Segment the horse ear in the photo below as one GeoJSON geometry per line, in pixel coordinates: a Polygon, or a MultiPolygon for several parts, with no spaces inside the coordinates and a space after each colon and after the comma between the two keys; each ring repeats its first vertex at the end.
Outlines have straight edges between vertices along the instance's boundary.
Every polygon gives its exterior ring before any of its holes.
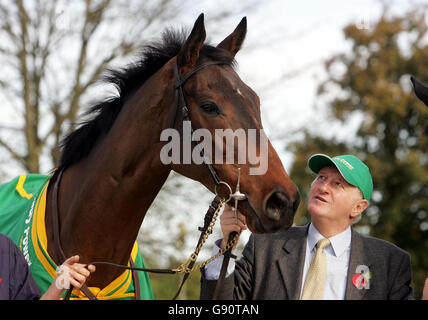
{"type": "Polygon", "coordinates": [[[423,84],[419,81],[413,77],[411,75],[411,80],[413,85],[416,96],[427,106],[428,106],[428,87],[423,84]]]}
{"type": "Polygon", "coordinates": [[[180,50],[177,56],[177,63],[179,67],[187,67],[191,69],[195,66],[198,59],[200,50],[205,40],[206,36],[205,28],[204,23],[204,15],[202,12],[197,19],[189,36],[180,50]]]}
{"type": "Polygon", "coordinates": [[[246,17],[244,17],[233,32],[220,43],[217,47],[220,48],[227,50],[233,54],[234,57],[236,54],[240,49],[244,41],[246,35],[247,27],[247,21],[246,17]]]}

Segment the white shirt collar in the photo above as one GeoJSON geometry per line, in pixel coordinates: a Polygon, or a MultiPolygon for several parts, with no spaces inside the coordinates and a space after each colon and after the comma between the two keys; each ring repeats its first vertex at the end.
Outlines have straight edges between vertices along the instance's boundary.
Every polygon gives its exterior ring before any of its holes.
{"type": "MultiPolygon", "coordinates": [[[[352,231],[350,225],[346,230],[332,237],[328,238],[331,242],[331,246],[336,257],[341,256],[346,249],[350,247],[351,241],[352,231]]],[[[323,239],[324,237],[315,227],[311,222],[308,232],[307,244],[310,252],[313,250],[319,240],[323,239]]]]}

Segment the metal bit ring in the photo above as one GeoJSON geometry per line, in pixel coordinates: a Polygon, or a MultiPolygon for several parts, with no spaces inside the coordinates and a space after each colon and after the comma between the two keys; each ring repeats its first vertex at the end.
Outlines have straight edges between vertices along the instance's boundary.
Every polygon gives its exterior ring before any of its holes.
{"type": "Polygon", "coordinates": [[[219,181],[218,185],[215,185],[215,194],[218,195],[219,195],[217,191],[217,186],[220,186],[222,184],[226,186],[228,188],[229,192],[229,196],[225,201],[226,204],[231,198],[232,192],[233,194],[231,187],[227,183],[223,181],[219,181]]]}

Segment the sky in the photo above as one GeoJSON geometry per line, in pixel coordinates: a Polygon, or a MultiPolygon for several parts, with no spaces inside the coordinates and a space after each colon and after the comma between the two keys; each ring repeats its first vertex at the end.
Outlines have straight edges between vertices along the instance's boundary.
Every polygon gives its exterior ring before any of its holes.
{"type": "MultiPolygon", "coordinates": [[[[391,6],[391,12],[400,12],[419,3],[427,3],[428,1],[411,1],[397,0],[393,1],[357,0],[342,1],[338,0],[309,0],[303,1],[281,0],[266,0],[257,6],[231,15],[222,26],[222,30],[216,30],[212,42],[217,43],[238,24],[244,14],[247,18],[248,28],[246,40],[241,50],[236,57],[239,66],[238,71],[242,79],[260,95],[262,118],[264,128],[278,152],[286,169],[290,169],[294,156],[286,151],[287,143],[298,137],[298,133],[302,128],[310,126],[319,132],[330,137],[341,135],[343,139],[351,139],[361,120],[357,115],[345,128],[338,124],[325,121],[325,106],[316,94],[317,87],[326,76],[322,62],[338,53],[349,52],[351,44],[345,40],[342,30],[348,24],[355,23],[362,28],[370,28],[370,24],[380,16],[384,2],[391,6]]],[[[189,13],[187,25],[191,25],[200,12],[204,12],[208,38],[212,33],[210,26],[210,13],[221,7],[238,10],[240,5],[249,1],[221,1],[215,1],[215,6],[209,7],[205,4],[196,5],[189,13]]]]}
{"type": "MultiPolygon", "coordinates": [[[[250,4],[249,0],[235,1],[234,0],[197,1],[187,8],[185,14],[172,21],[165,21],[159,28],[159,33],[165,27],[173,25],[184,25],[190,27],[202,11],[205,15],[205,25],[208,39],[217,44],[235,28],[243,16],[247,17],[248,28],[246,40],[241,50],[236,56],[239,76],[260,96],[262,117],[265,131],[276,149],[286,170],[290,169],[294,156],[286,150],[287,144],[297,137],[302,128],[310,127],[328,136],[341,135],[351,138],[361,120],[357,117],[344,128],[338,124],[327,122],[325,115],[325,107],[316,94],[317,87],[326,76],[322,62],[336,54],[349,51],[351,45],[344,39],[342,28],[350,23],[357,23],[360,28],[370,28],[370,24],[380,16],[383,2],[372,0],[306,0],[301,1],[281,0],[250,1],[257,4],[256,8],[241,9],[243,5],[250,4]],[[215,27],[211,17],[215,16],[219,9],[229,10],[233,12],[221,25],[215,27]]],[[[202,222],[202,217],[212,197],[210,193],[198,183],[187,179],[184,188],[176,193],[172,198],[161,192],[152,206],[161,206],[161,202],[167,201],[177,212],[186,211],[188,216],[200,217],[200,222],[195,220],[195,224],[186,226],[197,237],[197,224],[202,222]],[[185,196],[188,200],[182,201],[185,196]]],[[[398,12],[427,1],[415,1],[396,0],[387,2],[392,6],[392,12],[398,12]]],[[[159,223],[149,212],[143,225],[143,229],[149,230],[159,223]]],[[[10,178],[19,173],[19,168],[11,166],[9,172],[10,178]]],[[[2,118],[9,110],[1,110],[2,118]]],[[[183,222],[178,214],[177,223],[183,222]]],[[[241,238],[244,243],[248,233],[241,238]]],[[[160,237],[164,234],[159,230],[160,237]]]]}

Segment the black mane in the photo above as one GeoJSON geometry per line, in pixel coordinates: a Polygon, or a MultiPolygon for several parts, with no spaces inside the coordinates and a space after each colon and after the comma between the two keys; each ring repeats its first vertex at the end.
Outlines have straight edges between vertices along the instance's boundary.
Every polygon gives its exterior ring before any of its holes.
{"type": "MultiPolygon", "coordinates": [[[[64,138],[61,144],[62,152],[57,172],[87,157],[97,141],[109,131],[122,108],[125,102],[140,86],[173,57],[176,56],[186,40],[186,32],[168,29],[162,35],[161,40],[147,45],[142,48],[140,59],[124,68],[116,70],[110,70],[103,80],[107,83],[113,84],[116,88],[118,92],[117,96],[110,97],[103,101],[91,107],[85,114],[87,116],[93,116],[88,120],[80,123],[79,127],[64,138]]],[[[200,59],[206,59],[223,62],[234,67],[234,59],[232,55],[226,51],[209,45],[204,45],[201,50],[200,55],[200,59]]]]}

